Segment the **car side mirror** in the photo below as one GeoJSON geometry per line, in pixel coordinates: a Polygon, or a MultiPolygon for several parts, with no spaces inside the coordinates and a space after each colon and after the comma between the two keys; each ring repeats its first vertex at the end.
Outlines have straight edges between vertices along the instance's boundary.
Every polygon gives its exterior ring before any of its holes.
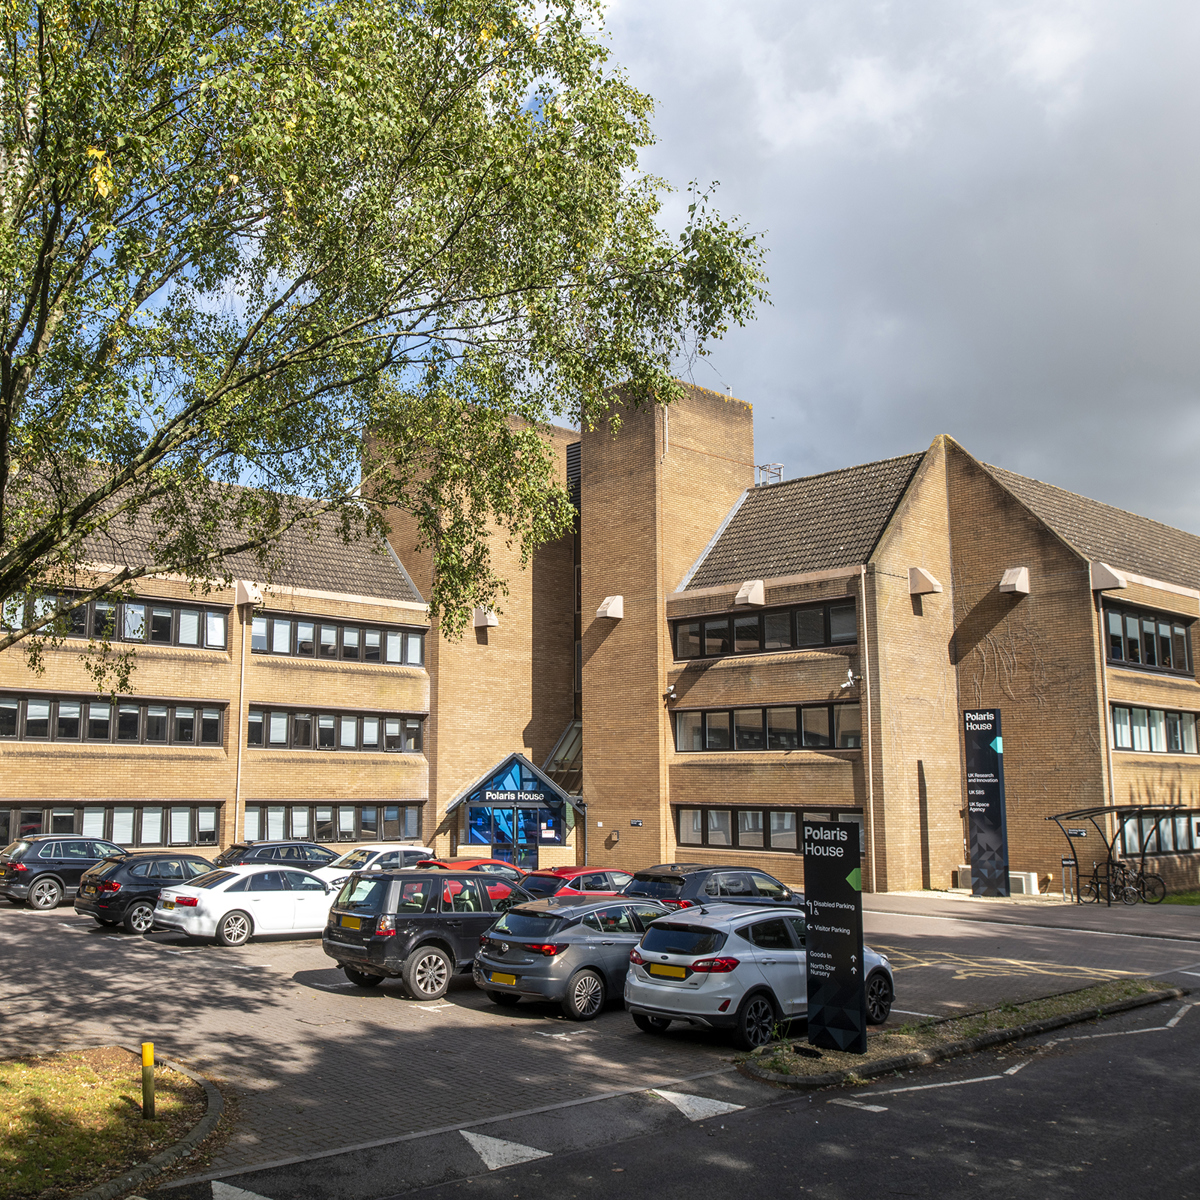
{"type": "Polygon", "coordinates": [[[781,898],[785,900],[790,900],[794,898],[793,892],[785,888],[781,894],[781,898]]]}

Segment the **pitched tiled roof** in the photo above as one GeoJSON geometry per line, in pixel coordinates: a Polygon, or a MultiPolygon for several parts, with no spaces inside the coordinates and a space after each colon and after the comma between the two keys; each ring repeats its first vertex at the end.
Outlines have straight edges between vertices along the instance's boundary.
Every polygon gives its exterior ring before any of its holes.
{"type": "Polygon", "coordinates": [[[689,590],[865,563],[925,454],[917,453],[750,489],[684,585],[689,590]]]}
{"type": "Polygon", "coordinates": [[[1085,558],[1186,587],[1200,587],[1200,537],[1046,483],[986,464],[986,469],[1059,536],[1085,558]]]}

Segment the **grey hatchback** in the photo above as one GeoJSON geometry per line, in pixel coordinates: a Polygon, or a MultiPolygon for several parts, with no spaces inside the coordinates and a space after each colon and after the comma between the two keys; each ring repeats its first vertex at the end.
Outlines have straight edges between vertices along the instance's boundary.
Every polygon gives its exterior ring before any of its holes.
{"type": "Polygon", "coordinates": [[[621,996],[631,951],[652,921],[672,913],[671,907],[653,900],[628,900],[618,897],[553,897],[513,906],[480,939],[480,947],[473,964],[473,979],[494,1003],[505,1006],[517,1004],[522,997],[559,1003],[568,1018],[588,1021],[599,1014],[609,996],[621,996]]]}

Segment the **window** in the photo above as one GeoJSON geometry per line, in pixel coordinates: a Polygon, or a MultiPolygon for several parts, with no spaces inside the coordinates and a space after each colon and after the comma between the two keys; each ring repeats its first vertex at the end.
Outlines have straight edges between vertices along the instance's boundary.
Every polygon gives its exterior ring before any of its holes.
{"type": "Polygon", "coordinates": [[[860,705],[855,703],[801,707],[737,709],[732,711],[680,712],[675,713],[676,751],[682,753],[706,751],[746,751],[812,749],[860,749],[862,744],[860,705]]]}
{"type": "MultiPolygon", "coordinates": [[[[419,838],[421,805],[418,801],[382,804],[371,802],[359,805],[311,804],[307,802],[284,803],[267,805],[250,801],[245,810],[245,839],[267,838],[273,840],[294,839],[298,841],[339,842],[410,839],[419,838]]],[[[288,858],[305,857],[301,848],[288,858]]]]}
{"type": "Polygon", "coordinates": [[[1193,713],[1153,709],[1123,705],[1113,705],[1111,710],[1112,720],[1112,742],[1114,749],[1145,753],[1196,754],[1200,748],[1197,744],[1197,716],[1193,713]]]}
{"type": "Polygon", "coordinates": [[[64,636],[199,647],[224,650],[226,645],[227,609],[203,609],[194,605],[175,606],[167,602],[151,603],[141,600],[116,601],[104,598],[79,605],[76,593],[46,594],[34,600],[34,615],[42,615],[55,608],[67,610],[69,605],[76,605],[62,614],[60,631],[64,636]]]}
{"type": "Polygon", "coordinates": [[[1174,615],[1106,606],[1104,620],[1107,636],[1107,657],[1109,662],[1127,667],[1192,675],[1190,651],[1190,620],[1174,615]]]}
{"type": "MultiPolygon", "coordinates": [[[[114,723],[114,706],[106,701],[0,697],[0,737],[61,742],[112,742],[135,743],[143,740],[148,743],[196,744],[197,709],[185,706],[123,704],[117,705],[114,723]]],[[[201,741],[220,745],[222,709],[203,709],[201,741]]]]}
{"type": "MultiPolygon", "coordinates": [[[[422,718],[326,713],[316,715],[316,750],[350,750],[419,753],[422,747],[422,718]]],[[[311,712],[265,711],[251,709],[248,715],[247,746],[277,749],[308,750],[314,748],[314,716],[311,712]]]]}
{"type": "MultiPolygon", "coordinates": [[[[802,812],[798,809],[707,807],[680,807],[675,810],[677,846],[682,847],[708,847],[714,849],[800,854],[803,850],[797,834],[802,812]]],[[[752,894],[756,885],[760,894],[774,894],[779,885],[762,875],[731,872],[717,877],[714,886],[720,889],[722,879],[728,879],[728,887],[733,887],[735,875],[738,888],[745,886],[746,894],[752,894]]],[[[840,814],[843,819],[863,820],[858,810],[844,810],[840,814]]],[[[736,894],[719,890],[719,894],[736,894]]]]}
{"type": "Polygon", "coordinates": [[[261,614],[253,618],[251,644],[252,653],[297,656],[356,662],[423,666],[425,630],[368,628],[330,623],[319,623],[309,619],[261,614]]]}
{"type": "Polygon", "coordinates": [[[108,703],[92,702],[88,704],[88,713],[87,736],[89,740],[109,741],[111,734],[111,707],[108,703]]]}
{"type": "Polygon", "coordinates": [[[672,641],[676,660],[737,654],[749,654],[855,643],[858,637],[856,607],[854,600],[751,613],[742,611],[731,615],[692,618],[673,622],[672,641]]]}
{"type": "Polygon", "coordinates": [[[1184,815],[1160,814],[1138,818],[1132,817],[1123,819],[1121,831],[1121,843],[1125,857],[1139,857],[1144,851],[1147,855],[1166,854],[1189,854],[1200,850],[1200,819],[1194,810],[1184,815]]]}

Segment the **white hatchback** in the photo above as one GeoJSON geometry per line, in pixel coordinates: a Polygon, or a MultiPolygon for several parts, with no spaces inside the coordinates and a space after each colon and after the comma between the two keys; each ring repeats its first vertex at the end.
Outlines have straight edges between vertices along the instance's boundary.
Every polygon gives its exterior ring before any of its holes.
{"type": "Polygon", "coordinates": [[[416,862],[433,857],[434,851],[428,847],[406,843],[380,843],[365,847],[360,847],[350,851],[325,866],[312,869],[311,873],[338,889],[352,873],[373,870],[392,870],[416,866],[416,862]]]}
{"type": "Polygon", "coordinates": [[[175,930],[195,938],[212,937],[225,946],[242,945],[254,934],[321,933],[338,890],[307,871],[270,865],[251,864],[221,868],[191,879],[186,885],[168,887],[160,891],[154,913],[153,928],[175,930]]]}
{"type": "MultiPolygon", "coordinates": [[[[639,1028],[646,1032],[662,1032],[675,1020],[703,1027],[731,1028],[741,1049],[754,1049],[773,1039],[777,1026],[807,1011],[806,924],[803,909],[717,904],[684,910],[653,922],[631,954],[624,990],[625,1005],[639,1028]]],[[[888,1018],[894,992],[892,970],[886,959],[868,948],[864,949],[869,1023],[880,1024],[888,1018]]]]}

